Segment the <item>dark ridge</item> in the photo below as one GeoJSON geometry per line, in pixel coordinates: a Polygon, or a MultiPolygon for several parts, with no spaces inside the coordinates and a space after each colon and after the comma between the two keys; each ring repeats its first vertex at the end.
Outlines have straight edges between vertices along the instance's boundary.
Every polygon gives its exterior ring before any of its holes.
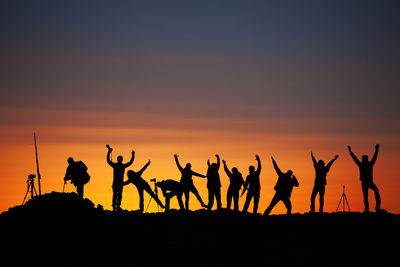
{"type": "Polygon", "coordinates": [[[2,260],[17,266],[27,265],[34,266],[50,265],[55,266],[139,266],[147,265],[182,266],[259,266],[353,266],[394,265],[398,261],[400,215],[385,213],[322,213],[263,216],[259,214],[244,214],[226,210],[216,211],[203,210],[184,212],[172,210],[168,213],[156,213],[142,214],[138,211],[124,211],[117,213],[105,210],[100,206],[96,207],[89,199],[81,200],[73,193],[66,194],[53,192],[30,200],[25,205],[12,208],[0,216],[1,238],[3,244],[2,253],[2,260]]]}

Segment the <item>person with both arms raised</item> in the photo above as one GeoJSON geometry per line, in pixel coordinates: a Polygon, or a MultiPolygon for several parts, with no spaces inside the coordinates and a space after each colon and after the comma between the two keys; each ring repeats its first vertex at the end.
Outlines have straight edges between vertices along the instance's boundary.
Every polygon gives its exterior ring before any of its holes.
{"type": "Polygon", "coordinates": [[[130,161],[124,164],[123,162],[123,158],[120,154],[117,158],[117,162],[112,162],[110,158],[111,153],[113,149],[108,145],[105,146],[109,149],[108,150],[106,159],[108,164],[113,168],[113,185],[112,183],[113,194],[112,203],[113,211],[119,211],[121,210],[120,206],[121,206],[123,187],[123,182],[125,170],[128,167],[132,164],[134,160],[135,154],[134,150],[132,150],[131,155],[132,155],[130,161]]]}
{"type": "Polygon", "coordinates": [[[376,161],[378,154],[380,145],[378,143],[375,147],[375,152],[370,162],[368,159],[368,155],[362,155],[362,161],[360,162],[356,156],[352,151],[350,146],[348,146],[348,150],[352,158],[356,164],[359,168],[361,184],[362,188],[365,211],[363,212],[369,212],[368,189],[373,189],[375,196],[376,204],[375,208],[376,212],[381,212],[381,198],[378,189],[373,180],[373,167],[376,161]]]}
{"type": "Polygon", "coordinates": [[[195,172],[191,170],[191,164],[189,163],[185,164],[187,165],[183,169],[179,162],[177,153],[176,155],[175,153],[174,157],[178,168],[181,173],[181,178],[180,182],[182,186],[185,196],[185,209],[189,211],[189,200],[190,192],[191,192],[195,195],[202,206],[202,207],[207,208],[207,205],[204,203],[199,194],[193,183],[192,176],[197,176],[202,178],[206,178],[206,176],[195,172]]]}
{"type": "Polygon", "coordinates": [[[315,199],[317,194],[319,194],[319,200],[320,204],[319,208],[319,212],[323,212],[324,201],[325,187],[327,183],[326,178],[328,172],[329,172],[330,168],[334,162],[338,157],[338,155],[336,155],[325,167],[325,163],[322,159],[317,162],[312,152],[311,151],[311,156],[313,163],[313,164],[315,171],[315,178],[314,185],[311,196],[311,200],[310,211],[311,213],[315,212],[315,199]]]}

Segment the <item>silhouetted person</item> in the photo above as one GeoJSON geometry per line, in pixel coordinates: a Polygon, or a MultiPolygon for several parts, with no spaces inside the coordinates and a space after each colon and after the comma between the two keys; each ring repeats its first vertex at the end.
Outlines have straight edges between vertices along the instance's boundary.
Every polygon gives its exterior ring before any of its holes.
{"type": "Polygon", "coordinates": [[[373,181],[373,166],[375,163],[378,155],[379,147],[378,143],[375,147],[375,152],[370,162],[367,155],[362,155],[362,161],[360,162],[356,156],[352,151],[350,146],[348,146],[349,153],[359,168],[360,173],[360,177],[363,195],[364,200],[365,212],[369,212],[368,189],[372,189],[374,191],[376,202],[375,210],[378,212],[380,211],[381,200],[378,188],[373,181]]]}
{"type": "Polygon", "coordinates": [[[117,211],[121,210],[120,206],[121,206],[123,188],[123,184],[125,169],[130,166],[133,162],[134,160],[135,153],[132,149],[131,155],[132,154],[130,161],[124,164],[122,155],[117,157],[117,162],[115,163],[111,161],[110,157],[112,150],[112,148],[107,145],[108,150],[107,157],[107,162],[112,168],[113,166],[113,185],[112,183],[113,194],[112,203],[113,211],[117,211]]]}
{"type": "Polygon", "coordinates": [[[221,209],[222,205],[221,200],[221,186],[220,177],[218,172],[220,167],[220,159],[219,155],[215,155],[217,159],[217,163],[212,163],[211,165],[209,159],[207,162],[208,168],[207,173],[207,177],[208,199],[208,210],[211,210],[214,202],[214,197],[215,197],[217,204],[217,210],[221,209]]]}
{"type": "Polygon", "coordinates": [[[142,168],[142,169],[137,172],[130,170],[127,172],[128,180],[124,182],[123,183],[124,186],[130,183],[134,184],[136,187],[138,191],[140,199],[139,200],[139,209],[142,214],[144,210],[144,197],[143,192],[146,191],[157,203],[159,205],[163,208],[164,208],[164,206],[157,196],[158,195],[155,195],[150,186],[141,176],[151,162],[150,163],[150,159],[142,168]]]}
{"type": "Polygon", "coordinates": [[[166,180],[164,180],[156,183],[156,187],[157,185],[162,191],[163,195],[165,198],[165,212],[169,211],[170,207],[170,201],[172,197],[176,196],[179,204],[180,210],[184,210],[184,207],[182,199],[183,193],[183,188],[180,182],[170,179],[166,180]]]}
{"type": "Polygon", "coordinates": [[[239,210],[239,194],[242,184],[243,186],[244,181],[242,175],[238,170],[236,167],[232,167],[232,173],[228,168],[225,160],[223,160],[224,168],[225,171],[230,180],[230,184],[227,191],[227,209],[230,209],[232,200],[233,197],[234,205],[234,210],[237,211],[239,210]]]}
{"type": "Polygon", "coordinates": [[[256,159],[258,163],[258,166],[256,171],[254,166],[250,166],[249,169],[249,174],[246,179],[244,183],[244,187],[241,195],[243,196],[247,189],[248,191],[243,209],[243,212],[247,212],[247,210],[252,199],[254,199],[253,213],[257,213],[259,200],[260,196],[260,181],[261,163],[258,155],[256,155],[256,159]]]}
{"type": "Polygon", "coordinates": [[[319,194],[319,204],[320,202],[319,212],[323,212],[324,201],[325,187],[327,183],[326,178],[327,174],[335,160],[338,158],[338,155],[335,156],[333,160],[331,160],[325,167],[325,163],[322,159],[317,162],[312,152],[311,151],[311,155],[315,172],[315,177],[314,186],[312,191],[311,198],[310,212],[315,212],[315,199],[317,194],[319,194]]]}
{"type": "Polygon", "coordinates": [[[66,170],[65,176],[64,179],[65,182],[69,180],[70,180],[72,184],[76,186],[78,197],[83,200],[84,190],[84,185],[90,180],[90,176],[87,172],[87,168],[85,164],[81,161],[76,161],[71,157],[70,156],[67,160],[68,164],[69,164],[66,170]]]}
{"type": "Polygon", "coordinates": [[[197,176],[203,178],[207,177],[203,175],[195,172],[191,170],[191,164],[189,163],[186,164],[185,168],[182,168],[178,160],[178,155],[175,154],[174,156],[177,166],[181,173],[182,174],[180,182],[183,188],[183,189],[185,196],[185,207],[187,211],[189,208],[189,196],[191,191],[197,198],[200,203],[201,203],[202,207],[207,208],[207,205],[205,205],[193,183],[192,176],[197,176]]]}
{"type": "Polygon", "coordinates": [[[278,180],[274,188],[276,192],[270,204],[266,210],[265,209],[264,215],[269,215],[274,206],[280,201],[282,201],[287,209],[287,214],[291,214],[292,207],[290,199],[293,187],[294,186],[298,187],[299,185],[297,179],[293,174],[292,170],[288,170],[285,174],[280,170],[273,157],[271,157],[275,170],[278,175],[278,180]]]}

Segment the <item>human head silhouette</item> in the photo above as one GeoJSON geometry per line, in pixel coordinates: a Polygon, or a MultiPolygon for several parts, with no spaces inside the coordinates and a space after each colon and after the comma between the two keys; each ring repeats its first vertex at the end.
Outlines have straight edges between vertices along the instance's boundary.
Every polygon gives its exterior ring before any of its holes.
{"type": "Polygon", "coordinates": [[[324,167],[325,165],[324,161],[323,160],[319,160],[317,164],[319,168],[320,167],[324,167]]]}
{"type": "Polygon", "coordinates": [[[117,160],[118,163],[122,163],[123,159],[123,157],[122,156],[118,156],[117,159],[117,160]]]}
{"type": "Polygon", "coordinates": [[[288,170],[286,173],[286,176],[287,174],[290,178],[292,176],[293,172],[292,170],[288,170]]]}
{"type": "Polygon", "coordinates": [[[68,163],[71,164],[75,162],[73,158],[71,157],[70,156],[67,160],[68,163]]]}
{"type": "Polygon", "coordinates": [[[132,170],[129,170],[127,173],[128,178],[134,178],[135,174],[136,173],[132,170]]]}
{"type": "Polygon", "coordinates": [[[187,163],[185,167],[185,169],[190,170],[191,168],[191,164],[189,163],[187,163]]]}
{"type": "Polygon", "coordinates": [[[235,167],[232,168],[232,173],[238,173],[238,169],[235,167]]]}
{"type": "Polygon", "coordinates": [[[253,166],[249,166],[249,170],[250,174],[254,173],[255,171],[255,167],[253,166]]]}
{"type": "Polygon", "coordinates": [[[211,168],[216,169],[217,168],[217,164],[216,163],[212,163],[211,166],[211,168]]]}
{"type": "Polygon", "coordinates": [[[362,162],[368,162],[368,155],[362,155],[362,162]]]}

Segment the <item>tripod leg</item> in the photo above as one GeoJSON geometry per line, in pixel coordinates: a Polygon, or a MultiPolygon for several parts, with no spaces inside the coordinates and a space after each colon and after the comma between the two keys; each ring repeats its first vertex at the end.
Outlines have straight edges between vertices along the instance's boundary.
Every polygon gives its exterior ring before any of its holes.
{"type": "Polygon", "coordinates": [[[148,209],[152,199],[151,195],[147,206],[145,211],[146,213],[148,209]]]}
{"type": "Polygon", "coordinates": [[[337,212],[340,205],[342,201],[343,197],[343,194],[341,197],[338,205],[336,211],[337,212]]]}
{"type": "MultiPolygon", "coordinates": [[[[34,186],[33,184],[32,189],[37,197],[37,195],[38,195],[36,190],[34,186]]],[[[32,191],[32,195],[33,197],[33,193],[32,191]]]]}
{"type": "Polygon", "coordinates": [[[27,196],[29,192],[29,184],[25,195],[23,200],[22,205],[24,204],[27,196]]]}
{"type": "Polygon", "coordinates": [[[348,203],[346,195],[344,195],[344,198],[348,208],[348,209],[350,213],[350,208],[348,203]]]}

